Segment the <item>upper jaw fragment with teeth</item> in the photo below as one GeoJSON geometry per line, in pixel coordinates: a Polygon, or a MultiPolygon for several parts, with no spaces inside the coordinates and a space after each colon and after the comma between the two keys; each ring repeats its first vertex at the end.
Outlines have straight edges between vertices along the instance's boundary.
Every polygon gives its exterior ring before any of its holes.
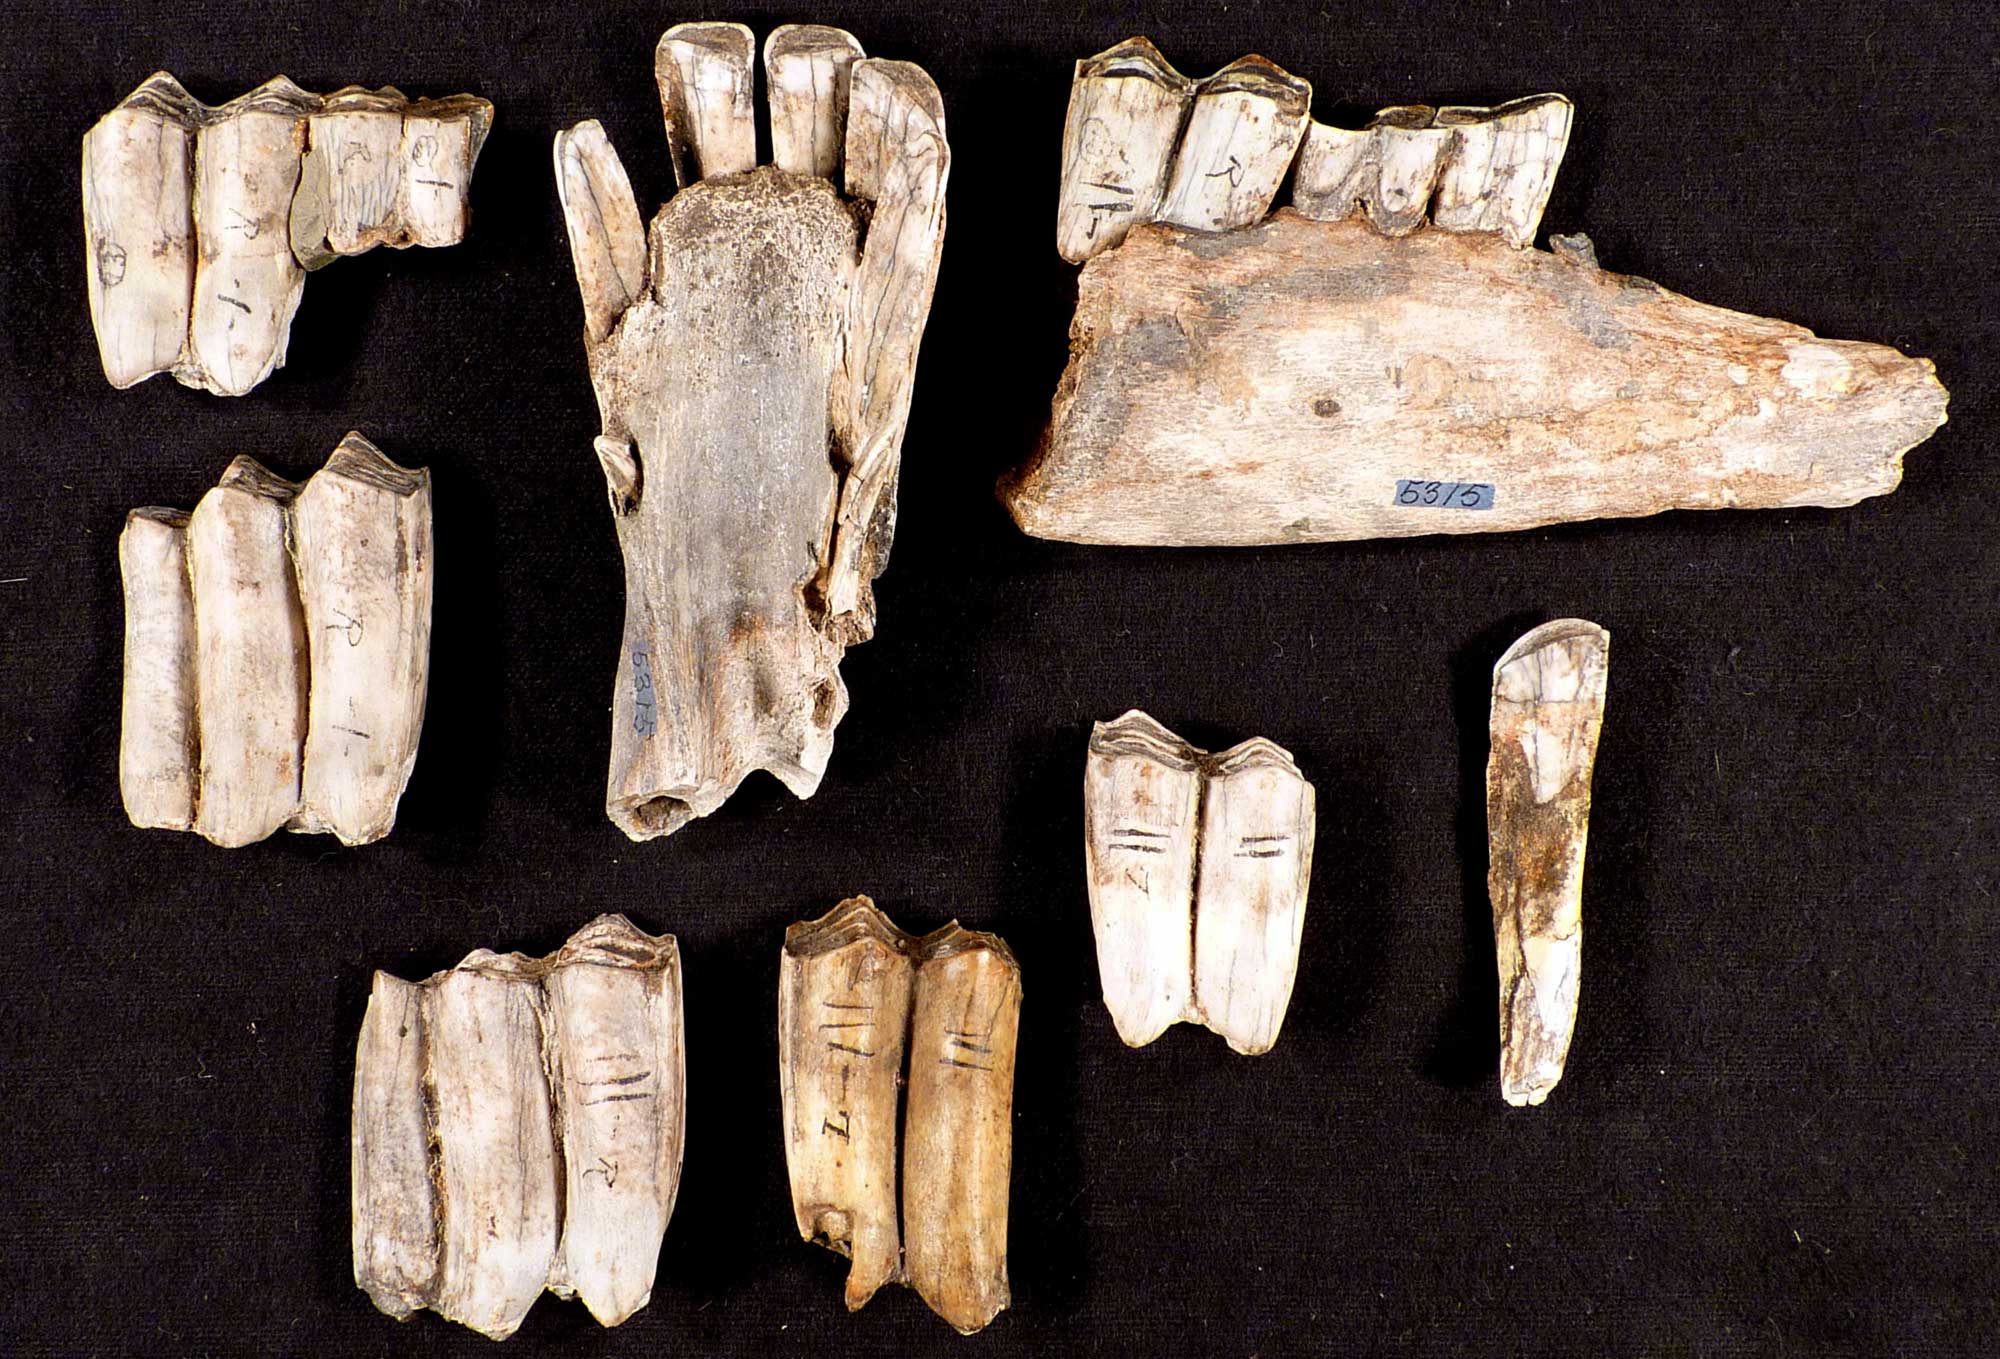
{"type": "Polygon", "coordinates": [[[398,90],[348,87],[322,99],[281,76],[224,105],[211,107],[190,96],[170,74],[158,71],[95,125],[83,139],[82,179],[90,308],[106,379],[123,389],[161,372],[220,395],[243,395],[283,365],[306,271],[376,246],[449,246],[464,239],[472,168],[494,117],[490,102],[468,95],[410,102],[398,90]]]}
{"type": "Polygon", "coordinates": [[[555,138],[555,169],[583,306],[585,348],[603,427],[595,441],[626,566],[626,621],[615,681],[607,815],[634,840],[664,835],[716,809],[752,770],[767,769],[800,798],[817,790],[848,698],[837,667],[846,646],[873,635],[873,584],[890,550],[903,434],[941,247],[949,153],[937,88],[918,66],[866,57],[854,37],[835,28],[791,25],[773,30],[763,48],[775,164],[755,166],[754,37],[741,24],[699,23],[672,27],[657,46],[656,71],[679,192],[644,229],[627,175],[599,123],[587,120],[555,138]]]}

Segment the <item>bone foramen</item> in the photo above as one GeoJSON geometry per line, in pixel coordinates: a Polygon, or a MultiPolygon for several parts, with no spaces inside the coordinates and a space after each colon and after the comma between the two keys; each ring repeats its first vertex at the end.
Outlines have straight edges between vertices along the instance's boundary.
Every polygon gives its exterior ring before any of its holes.
{"type": "Polygon", "coordinates": [[[662,106],[680,191],[644,229],[627,175],[599,124],[586,121],[555,138],[555,169],[583,306],[585,348],[603,427],[595,441],[626,566],[626,625],[616,675],[607,813],[634,840],[664,835],[716,809],[752,770],[768,770],[799,798],[817,790],[848,697],[837,667],[846,647],[873,635],[873,581],[886,563],[916,358],[937,271],[949,160],[941,101],[929,77],[912,64],[866,58],[851,34],[797,24],[774,30],[764,48],[777,165],[754,168],[753,37],[739,24],[699,23],[670,28],[655,54],[662,106]]]}
{"type": "Polygon", "coordinates": [[[250,458],[238,458],[191,515],[152,506],[131,512],[119,543],[126,616],[120,783],[128,816],[137,826],[195,830],[218,845],[240,847],[282,829],[333,833],[346,844],[365,844],[388,834],[414,762],[426,699],[432,594],[431,488],[427,470],[400,468],[358,433],[350,433],[304,487],[279,478],[250,458]]]}
{"type": "Polygon", "coordinates": [[[467,228],[469,178],[494,114],[489,102],[467,95],[411,102],[392,87],[373,92],[352,86],[322,99],[279,77],[218,108],[196,101],[169,73],[159,71],[98,122],[83,139],[82,181],[90,308],[106,377],[120,389],[166,371],[185,385],[241,396],[282,366],[306,271],[374,246],[456,245],[467,228]]]}
{"type": "Polygon", "coordinates": [[[1594,764],[1605,700],[1609,633],[1584,619],[1564,619],[1531,630],[1506,651],[1494,669],[1488,774],[1489,878],[1500,985],[1501,1084],[1503,1097],[1512,1105],[1539,1105],[1562,1077],[1575,1024],[1581,964],[1581,896],[1594,764]]]}
{"type": "Polygon", "coordinates": [[[1009,1304],[1006,1251],[1011,1155],[1011,1100],[1021,992],[1019,968],[1002,940],[952,924],[919,939],[900,930],[865,897],[854,897],[819,919],[790,926],[781,957],[779,1000],[780,1076],[788,1166],[799,1233],[852,1259],[844,1297],[850,1311],[862,1307],[885,1282],[906,1282],[940,1315],[965,1334],[981,1329],[1009,1304]],[[908,1095],[898,1154],[898,1095],[907,1075],[908,1095]]]}
{"type": "Polygon", "coordinates": [[[680,961],[674,937],[645,935],[621,915],[603,915],[542,960],[478,950],[454,968],[413,985],[378,971],[359,1040],[352,1115],[352,1239],[356,1282],[380,1309],[400,1320],[425,1307],[499,1340],[513,1333],[543,1289],[581,1299],[600,1324],[614,1327],[648,1303],[681,1169],[685,1103],[680,961]]]}
{"type": "Polygon", "coordinates": [[[1132,1047],[1146,1046],[1177,1021],[1204,1024],[1245,1055],[1263,1053],[1275,1044],[1293,991],[1309,886],[1315,829],[1315,792],[1283,748],[1258,737],[1214,756],[1193,746],[1137,710],[1093,727],[1085,769],[1085,851],[1087,882],[1105,1002],[1121,1039],[1132,1047]]]}

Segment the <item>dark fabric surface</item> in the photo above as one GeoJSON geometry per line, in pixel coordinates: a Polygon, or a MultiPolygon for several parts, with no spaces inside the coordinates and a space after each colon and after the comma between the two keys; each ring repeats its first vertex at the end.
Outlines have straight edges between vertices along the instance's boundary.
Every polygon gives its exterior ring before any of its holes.
{"type": "Polygon", "coordinates": [[[685,956],[690,1105],[684,1186],[651,1305],[616,1332],[545,1297],[509,1353],[1994,1354],[1997,955],[1994,411],[1996,20],[1987,4],[1308,6],[855,5],[805,12],[744,4],[715,17],[840,22],[877,54],[921,60],[942,86],[954,149],[950,230],[907,443],[901,536],[881,591],[881,631],[844,665],[854,700],[819,795],[800,804],[760,775],[719,814],[659,843],[627,844],[601,812],[622,575],[590,440],[597,429],[548,149],[558,127],[601,117],[650,211],[672,187],[650,69],[669,8],[451,4],[116,5],[15,0],[0,19],[6,237],[0,482],[0,866],[7,950],[0,966],[0,1349],[12,1354],[491,1354],[488,1342],[428,1315],[398,1327],[351,1285],[347,1135],[353,1045],[372,968],[420,978],[480,945],[542,952],[605,909],[678,935],[685,956]],[[1136,31],[1197,75],[1254,50],[1315,81],[1321,117],[1414,100],[1486,103],[1551,88],[1577,101],[1577,132],[1545,226],[1591,234],[1605,263],[1708,301],[1934,357],[1952,396],[1950,425],[1911,456],[1902,490],[1848,511],[1691,514],[1484,538],[1226,551],[1086,550],[1017,535],[989,488],[1029,447],[1062,364],[1073,276],[1051,245],[1056,156],[1071,61],[1136,31]],[[436,477],[438,577],[431,700],[420,758],[393,837],[359,852],[293,835],[234,852],[125,823],[115,782],[122,622],[114,541],[129,506],[191,505],[239,452],[301,477],[353,426],[436,477]],[[246,399],[218,400],[159,378],[120,394],[102,380],[86,309],[76,167],[84,129],[156,67],[217,103],[281,71],[319,92],[352,82],[485,95],[499,107],[464,246],[345,259],[309,280],[285,369],[246,399]],[[1012,1208],[1013,1310],[965,1342],[897,1288],[844,1316],[841,1260],[795,1239],[778,1130],[774,988],[782,927],[860,890],[914,930],[953,918],[1004,934],[1025,965],[1012,1208]],[[1134,705],[1213,747],[1259,733],[1289,746],[1320,792],[1318,861],[1296,995],[1276,1051],[1248,1060],[1192,1027],[1128,1052],[1100,1005],[1081,869],[1080,769],[1088,724],[1134,705]],[[1567,1078],[1540,1111],[1500,1102],[1482,820],[1487,672],[1526,625],[1572,613],[1615,634],[1586,891],[1582,1011],[1567,1078]]]}

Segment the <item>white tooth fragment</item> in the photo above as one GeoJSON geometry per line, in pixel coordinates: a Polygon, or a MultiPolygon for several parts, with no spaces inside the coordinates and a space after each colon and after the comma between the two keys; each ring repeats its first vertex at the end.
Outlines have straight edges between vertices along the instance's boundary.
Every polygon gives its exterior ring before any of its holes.
{"type": "Polygon", "coordinates": [[[1568,142],[1574,112],[1569,100],[1556,93],[1516,100],[1492,109],[1446,107],[1438,111],[1436,125],[1453,129],[1453,139],[1433,198],[1432,219],[1442,229],[1466,232],[1498,232],[1517,248],[1531,247],[1568,142]]]}
{"type": "Polygon", "coordinates": [[[1311,121],[1294,172],[1292,195],[1294,210],[1315,220],[1340,220],[1366,212],[1364,204],[1372,197],[1380,175],[1375,156],[1378,138],[1373,130],[1343,129],[1311,121]]]}
{"type": "Polygon", "coordinates": [[[124,807],[134,826],[182,830],[193,828],[199,761],[195,723],[195,622],[186,555],[187,514],[175,510],[150,507],[131,511],[118,543],[125,611],[123,687],[119,778],[124,807]]]}
{"type": "Polygon", "coordinates": [[[955,923],[925,937],[914,989],[904,1141],[902,1198],[907,1281],[936,1313],[966,1335],[982,1329],[1011,1301],[1006,1260],[1011,1162],[1012,1095],[1022,989],[1018,964],[997,936],[962,930],[955,923]]]}
{"type": "Polygon", "coordinates": [[[863,895],[845,900],[819,920],[789,926],[781,956],[779,988],[779,1068],[787,1162],[796,1221],[802,1239],[819,1242],[853,1260],[844,1292],[848,1310],[860,1309],[881,1286],[902,1274],[897,1192],[898,1113],[917,946],[863,895]]]}
{"type": "Polygon", "coordinates": [[[197,137],[194,210],[199,256],[195,279],[189,339],[192,383],[222,395],[241,395],[260,383],[284,362],[290,325],[302,295],[304,271],[291,249],[290,219],[305,143],[307,116],[320,102],[280,76],[214,112],[197,137]]]}
{"type": "Polygon", "coordinates": [[[239,457],[193,511],[186,534],[196,629],[196,701],[201,774],[195,829],[212,843],[231,848],[263,839],[287,823],[299,809],[301,765],[307,722],[307,652],[303,616],[292,571],[287,512],[298,488],[246,457],[239,457]]]}
{"type": "Polygon", "coordinates": [[[447,247],[462,242],[470,223],[469,194],[474,167],[494,118],[493,106],[487,101],[466,94],[412,103],[403,111],[398,208],[405,244],[426,247],[447,247]]]}
{"type": "Polygon", "coordinates": [[[644,292],[647,280],[646,237],[627,174],[598,121],[589,120],[555,136],[555,169],[574,268],[583,300],[587,337],[592,343],[604,341],[626,309],[644,292]]]}
{"type": "Polygon", "coordinates": [[[1311,85],[1261,57],[1249,55],[1199,83],[1157,220],[1212,233],[1252,224],[1264,216],[1297,153],[1309,118],[1311,85]]]}
{"type": "Polygon", "coordinates": [[[1064,131],[1061,186],[1057,214],[1057,247],[1064,259],[1077,264],[1118,244],[1133,227],[1155,220],[1194,91],[1194,84],[1175,70],[1146,38],[1136,36],[1076,65],[1064,131]]]}
{"type": "Polygon", "coordinates": [[[194,230],[190,211],[194,132],[206,112],[169,74],[159,71],[95,124],[83,140],[82,185],[89,304],[105,375],[114,387],[123,388],[176,367],[186,343],[194,278],[194,230]]]}
{"type": "Polygon", "coordinates": [[[683,189],[698,180],[746,172],[756,167],[753,95],[754,37],[746,26],[730,23],[698,22],[674,25],[662,37],[656,50],[655,71],[677,182],[683,189]]]}
{"type": "Polygon", "coordinates": [[[355,1281],[377,1308],[399,1320],[430,1304],[437,1286],[439,1241],[436,1190],[432,1179],[430,1117],[426,1107],[427,1046],[422,1011],[423,988],[377,971],[358,1043],[351,1127],[351,1215],[355,1281]]]}
{"type": "MultiPolygon", "coordinates": [[[[322,108],[310,116],[302,179],[325,177],[327,210],[323,226],[325,257],[354,254],[400,239],[401,225],[398,200],[402,185],[403,97],[392,89],[375,92],[351,86],[327,97],[322,108]]],[[[297,197],[301,202],[315,197],[302,183],[297,197]]],[[[314,261],[301,254],[301,262],[311,265],[314,261]]]]}
{"type": "Polygon", "coordinates": [[[293,544],[310,657],[309,724],[304,756],[301,819],[311,828],[331,830],[346,845],[366,844],[387,834],[414,764],[425,709],[432,609],[432,503],[429,471],[401,468],[357,432],[350,432],[298,496],[293,509],[293,544]]]}
{"type": "Polygon", "coordinates": [[[1404,236],[1423,226],[1443,155],[1451,141],[1452,132],[1434,125],[1435,109],[1419,105],[1383,109],[1377,114],[1370,131],[1374,139],[1375,173],[1373,191],[1363,199],[1370,222],[1382,234],[1393,237],[1404,236]]]}
{"type": "Polygon", "coordinates": [[[1506,1102],[1516,1106],[1541,1104],[1562,1077],[1575,1024],[1581,961],[1581,897],[1593,770],[1605,699],[1609,633],[1584,619],[1564,619],[1535,628],[1507,650],[1494,669],[1488,774],[1489,874],[1500,985],[1501,1087],[1506,1102]]]}
{"type": "Polygon", "coordinates": [[[788,173],[832,180],[840,170],[848,111],[850,68],[866,55],[858,41],[844,30],[825,26],[791,24],[775,28],[766,38],[764,57],[774,164],[788,173]]]}

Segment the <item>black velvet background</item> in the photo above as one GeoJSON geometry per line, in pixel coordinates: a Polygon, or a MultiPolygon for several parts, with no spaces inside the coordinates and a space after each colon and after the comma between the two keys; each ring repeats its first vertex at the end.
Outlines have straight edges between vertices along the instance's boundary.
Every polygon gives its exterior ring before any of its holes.
{"type": "Polygon", "coordinates": [[[1996,20],[1987,4],[1484,5],[740,5],[712,17],[840,22],[877,54],[921,60],[943,88],[954,146],[950,230],[906,448],[901,539],[881,588],[881,632],[845,662],[853,702],[819,795],[799,804],[760,775],[719,814],[661,842],[628,844],[601,812],[622,575],[590,441],[597,428],[548,149],[558,127],[601,117],[650,211],[672,187],[650,72],[654,40],[682,12],[654,5],[10,3],[0,21],[5,433],[0,435],[0,1061],[0,1351],[16,1354],[492,1354],[488,1342],[428,1315],[398,1327],[351,1285],[347,1137],[352,1048],[372,968],[418,978],[481,945],[544,952],[603,909],[678,935],[685,958],[690,1101],[685,1178],[651,1306],[614,1332],[545,1297],[509,1354],[1994,1354],[2000,753],[1995,703],[1996,20]],[[1721,304],[1931,356],[1952,393],[1951,424],[1911,456],[1903,490],[1847,511],[1684,514],[1491,537],[1224,551],[1086,550],[1017,535],[989,488],[1028,449],[1063,361],[1073,273],[1052,250],[1054,181],[1070,61],[1140,31],[1194,74],[1255,50],[1314,80],[1322,118],[1416,100],[1484,103],[1559,88],[1580,113],[1546,226],[1591,234],[1606,266],[1721,304]],[[114,541],[129,506],[191,505],[238,452],[302,477],[354,426],[436,477],[438,578],[431,698],[421,755],[393,837],[361,852],[295,836],[232,852],[125,823],[115,780],[122,622],[114,541]],[[217,103],[280,71],[321,92],[349,82],[484,94],[499,106],[465,246],[345,259],[309,281],[286,368],[246,399],[219,400],[159,378],[120,394],[102,380],[86,310],[76,167],[84,129],[156,67],[217,103]],[[1015,1303],[982,1338],[961,1341],[902,1289],[844,1316],[840,1260],[795,1239],[778,1130],[773,991],[782,927],[859,890],[916,930],[957,918],[1004,934],[1025,964],[1010,1255],[1015,1303]],[[1253,1060],[1186,1026],[1136,1053],[1119,1045],[1099,1000],[1080,862],[1080,767],[1088,724],[1134,705],[1208,744],[1264,733],[1291,748],[1320,791],[1319,851],[1297,990],[1279,1047],[1253,1060]],[[1526,625],[1575,613],[1615,634],[1588,875],[1582,1011],[1567,1079],[1540,1111],[1499,1100],[1481,791],[1489,666],[1526,625]]]}

